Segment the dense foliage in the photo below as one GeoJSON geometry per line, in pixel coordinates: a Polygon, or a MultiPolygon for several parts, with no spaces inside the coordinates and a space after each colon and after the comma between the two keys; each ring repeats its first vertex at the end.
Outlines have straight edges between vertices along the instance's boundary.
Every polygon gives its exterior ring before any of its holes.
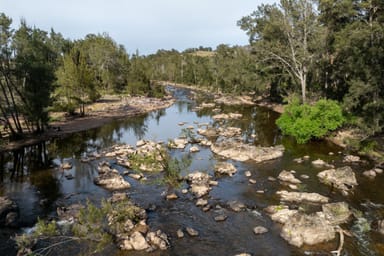
{"type": "Polygon", "coordinates": [[[305,104],[300,104],[298,100],[294,100],[292,103],[288,104],[284,112],[276,122],[284,134],[294,136],[298,143],[304,143],[313,138],[323,138],[329,131],[333,131],[341,126],[345,120],[341,108],[336,101],[330,100],[319,100],[312,106],[305,104]]]}
{"type": "Polygon", "coordinates": [[[384,120],[384,1],[378,0],[281,0],[279,4],[265,4],[258,6],[254,12],[240,19],[237,24],[249,37],[249,46],[218,45],[216,49],[202,47],[187,49],[182,52],[175,50],[160,50],[155,54],[141,56],[138,52],[129,57],[124,48],[106,34],[96,35],[91,34],[80,40],[74,41],[64,39],[62,35],[53,31],[49,33],[29,26],[23,21],[17,31],[11,28],[12,20],[4,14],[0,14],[0,98],[1,130],[5,125],[15,138],[28,131],[41,132],[48,122],[48,111],[52,106],[73,113],[77,111],[85,115],[85,104],[95,100],[105,93],[123,93],[156,96],[163,92],[155,89],[153,81],[168,81],[202,87],[218,93],[251,93],[257,96],[268,96],[273,100],[280,100],[292,94],[301,94],[301,103],[314,102],[322,98],[336,100],[347,114],[354,117],[352,125],[359,126],[368,136],[383,133],[384,120]]]}

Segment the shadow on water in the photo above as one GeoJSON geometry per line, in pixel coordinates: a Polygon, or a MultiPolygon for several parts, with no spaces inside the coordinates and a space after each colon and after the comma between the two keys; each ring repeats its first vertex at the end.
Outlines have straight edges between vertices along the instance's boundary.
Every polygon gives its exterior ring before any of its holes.
{"type": "MultiPolygon", "coordinates": [[[[188,125],[197,130],[202,123],[217,127],[241,127],[243,142],[263,146],[283,144],[286,150],[282,158],[262,163],[228,161],[234,164],[239,172],[232,177],[215,176],[213,169],[216,162],[225,160],[214,155],[208,147],[200,147],[200,153],[189,154],[189,144],[185,150],[170,150],[171,155],[178,158],[187,157],[191,160],[190,167],[182,171],[183,176],[195,170],[207,172],[220,184],[214,187],[207,198],[212,209],[206,213],[195,205],[196,201],[190,194],[182,194],[179,190],[175,190],[179,197],[176,201],[166,201],[163,193],[171,189],[166,185],[156,182],[162,174],[148,174],[148,183],[137,182],[129,177],[125,177],[133,186],[127,191],[134,202],[147,209],[149,225],[155,230],[162,229],[170,236],[172,247],[165,252],[148,253],[118,251],[115,247],[108,248],[107,255],[234,255],[238,253],[247,252],[253,255],[302,255],[307,251],[317,251],[319,255],[329,255],[329,251],[337,248],[337,240],[323,245],[298,249],[288,245],[280,236],[281,226],[272,222],[262,209],[269,205],[281,203],[276,191],[288,188],[277,181],[270,181],[269,177],[277,177],[282,170],[295,170],[297,178],[303,174],[310,176],[299,188],[300,191],[317,192],[331,197],[333,202],[346,201],[354,208],[360,210],[369,221],[384,218],[384,194],[381,187],[384,182],[384,175],[379,176],[374,180],[370,180],[362,175],[363,171],[373,167],[370,162],[356,164],[352,166],[358,177],[359,185],[351,196],[345,197],[318,181],[316,174],[325,168],[314,167],[310,162],[319,158],[337,167],[345,165],[342,160],[344,155],[343,149],[325,141],[316,141],[301,146],[290,138],[282,136],[275,124],[278,114],[267,109],[259,107],[236,107],[220,106],[220,113],[240,113],[244,116],[237,120],[214,121],[212,109],[193,110],[196,105],[195,101],[190,100],[190,91],[172,88],[174,94],[178,100],[173,106],[140,116],[114,121],[99,128],[77,133],[62,139],[54,139],[43,144],[0,155],[0,195],[7,195],[18,203],[24,226],[32,226],[38,217],[45,218],[55,217],[55,207],[85,201],[100,202],[101,198],[109,197],[111,193],[93,184],[93,180],[97,173],[97,165],[103,158],[86,163],[81,161],[83,157],[104,152],[113,145],[125,143],[135,145],[137,140],[143,139],[163,141],[178,137],[188,125]],[[176,230],[192,226],[201,234],[197,237],[176,238],[176,230]],[[229,210],[228,203],[234,199],[247,205],[247,210],[237,213],[229,210]],[[260,225],[267,227],[270,231],[262,236],[254,236],[253,227],[260,225]],[[229,217],[225,222],[216,222],[213,218],[219,214],[224,214],[229,217]],[[310,160],[300,164],[292,160],[308,155],[310,160]],[[244,173],[248,170],[257,184],[250,184],[244,173]],[[59,168],[65,162],[71,163],[71,168],[66,170],[59,168]]],[[[384,244],[377,232],[363,233],[358,237],[346,238],[346,253],[351,256],[364,255],[379,255],[383,250],[378,248],[384,244]]],[[[121,173],[126,170],[111,159],[106,159],[121,173]]],[[[8,241],[10,237],[1,232],[0,247],[8,241]]],[[[72,255],[65,248],[58,251],[59,255],[72,255]]],[[[187,183],[182,183],[180,188],[187,188],[187,183]]],[[[355,224],[351,223],[347,228],[355,224]]]]}

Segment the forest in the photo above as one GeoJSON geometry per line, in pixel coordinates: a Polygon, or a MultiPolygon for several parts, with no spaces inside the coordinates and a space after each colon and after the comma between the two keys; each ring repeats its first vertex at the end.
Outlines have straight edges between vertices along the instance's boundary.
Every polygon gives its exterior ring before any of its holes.
{"type": "Polygon", "coordinates": [[[26,134],[43,132],[49,124],[51,111],[65,111],[71,114],[86,115],[86,105],[99,99],[102,95],[111,94],[162,96],[164,91],[155,85],[154,81],[166,81],[200,87],[215,93],[249,94],[281,103],[298,102],[311,105],[322,99],[331,100],[340,106],[345,117],[344,126],[358,128],[364,135],[364,139],[382,134],[384,124],[384,2],[380,0],[281,0],[279,4],[264,4],[248,15],[239,18],[237,25],[249,38],[249,45],[243,46],[218,45],[215,49],[201,46],[180,52],[176,50],[159,50],[154,54],[144,56],[136,52],[130,56],[122,45],[115,42],[107,33],[86,35],[83,39],[74,40],[66,39],[52,28],[49,32],[28,25],[26,20],[22,20],[17,30],[12,28],[12,21],[5,13],[0,14],[0,129],[7,129],[13,139],[21,138],[26,134]]]}

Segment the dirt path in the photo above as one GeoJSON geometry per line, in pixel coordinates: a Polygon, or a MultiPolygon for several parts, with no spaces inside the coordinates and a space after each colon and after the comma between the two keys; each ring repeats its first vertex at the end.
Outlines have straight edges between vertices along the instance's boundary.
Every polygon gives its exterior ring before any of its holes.
{"type": "Polygon", "coordinates": [[[112,120],[134,116],[143,114],[154,110],[166,108],[172,105],[176,101],[171,98],[162,99],[142,97],[129,97],[122,98],[115,96],[107,96],[100,101],[87,107],[86,116],[82,117],[62,117],[61,120],[50,123],[50,128],[41,134],[28,136],[24,139],[8,143],[0,147],[0,152],[16,150],[23,147],[33,145],[52,138],[64,137],[73,133],[99,127],[112,121],[112,120]]]}

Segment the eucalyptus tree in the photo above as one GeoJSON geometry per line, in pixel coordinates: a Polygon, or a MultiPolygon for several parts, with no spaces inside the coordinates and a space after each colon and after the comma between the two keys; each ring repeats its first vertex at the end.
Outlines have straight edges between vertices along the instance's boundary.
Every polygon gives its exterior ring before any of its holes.
{"type": "Polygon", "coordinates": [[[308,82],[316,56],[316,48],[320,46],[323,42],[321,38],[322,31],[315,8],[316,8],[315,2],[311,0],[281,0],[279,5],[260,5],[257,10],[248,16],[242,18],[238,24],[247,34],[254,51],[262,63],[272,69],[281,69],[282,72],[286,72],[291,76],[293,83],[300,86],[302,102],[306,102],[308,82]]]}

